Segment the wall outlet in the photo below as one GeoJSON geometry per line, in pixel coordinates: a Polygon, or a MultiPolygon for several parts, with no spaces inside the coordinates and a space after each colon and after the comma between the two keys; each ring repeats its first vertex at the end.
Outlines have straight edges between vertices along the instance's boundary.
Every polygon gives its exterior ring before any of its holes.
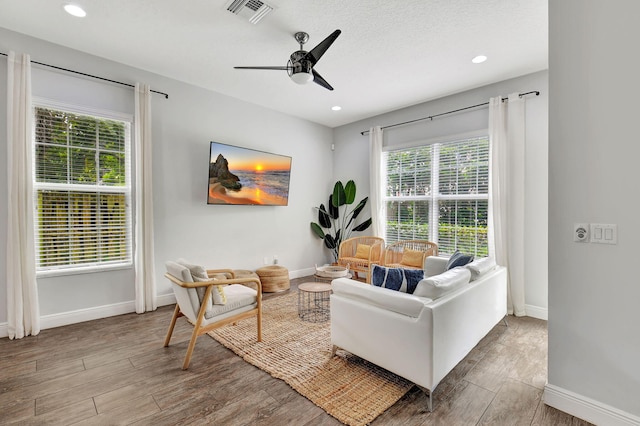
{"type": "Polygon", "coordinates": [[[263,261],[264,265],[268,265],[269,263],[269,259],[268,257],[264,257],[263,261]]]}
{"type": "Polygon", "coordinates": [[[573,237],[574,242],[589,242],[589,224],[587,223],[575,223],[574,226],[574,239],[573,237]]]}
{"type": "Polygon", "coordinates": [[[277,255],[273,255],[273,264],[278,264],[278,257],[277,255]]]}

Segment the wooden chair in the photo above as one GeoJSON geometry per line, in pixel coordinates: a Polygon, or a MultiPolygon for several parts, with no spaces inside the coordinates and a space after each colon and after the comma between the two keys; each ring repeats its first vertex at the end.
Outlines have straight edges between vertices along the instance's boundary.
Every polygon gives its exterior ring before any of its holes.
{"type": "Polygon", "coordinates": [[[200,278],[194,279],[189,268],[175,262],[166,262],[167,273],[165,275],[171,282],[177,302],[165,340],[164,347],[168,347],[177,319],[185,315],[194,326],[182,369],[186,370],[189,366],[191,357],[198,337],[210,331],[249,317],[257,316],[257,341],[262,341],[262,290],[260,281],[257,276],[244,276],[238,278],[232,269],[206,270],[207,277],[216,277],[197,282],[200,278]],[[226,298],[226,304],[216,304],[208,303],[211,299],[213,291],[217,291],[216,286],[225,286],[223,291],[226,298]],[[204,289],[203,296],[199,299],[197,289],[204,289]],[[246,285],[252,285],[256,288],[251,288],[246,285]]]}
{"type": "Polygon", "coordinates": [[[405,240],[389,244],[386,248],[383,257],[382,265],[388,267],[411,269],[423,269],[425,259],[429,256],[438,256],[438,246],[436,243],[424,240],[405,240]]]}
{"type": "Polygon", "coordinates": [[[385,243],[383,238],[368,236],[361,236],[348,239],[342,242],[339,247],[338,260],[338,265],[345,267],[353,271],[357,280],[359,271],[366,274],[366,282],[370,284],[370,275],[371,265],[380,263],[385,243]]]}

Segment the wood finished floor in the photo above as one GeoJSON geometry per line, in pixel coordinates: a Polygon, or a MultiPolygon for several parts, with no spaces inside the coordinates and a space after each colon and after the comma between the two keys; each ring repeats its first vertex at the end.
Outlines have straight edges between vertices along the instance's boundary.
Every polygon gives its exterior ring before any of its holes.
{"type": "MultiPolygon", "coordinates": [[[[167,306],[143,315],[130,314],[45,330],[37,336],[13,341],[0,338],[0,424],[41,425],[289,425],[337,425],[341,424],[281,381],[252,366],[206,335],[198,339],[189,371],[180,370],[192,327],[183,319],[178,320],[170,348],[161,347],[174,306],[167,306]]],[[[428,413],[426,396],[415,387],[371,424],[378,425],[559,425],[586,426],[586,422],[544,405],[540,399],[546,379],[547,329],[545,320],[509,317],[509,327],[498,324],[443,381],[434,392],[435,411],[428,413]]],[[[292,280],[291,292],[308,278],[292,280]]],[[[268,294],[265,298],[276,297],[280,294],[268,294]]]]}

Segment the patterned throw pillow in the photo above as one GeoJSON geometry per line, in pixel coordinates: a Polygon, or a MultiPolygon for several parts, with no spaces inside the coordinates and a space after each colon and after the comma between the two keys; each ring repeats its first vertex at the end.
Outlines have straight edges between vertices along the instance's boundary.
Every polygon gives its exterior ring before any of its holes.
{"type": "Polygon", "coordinates": [[[389,289],[412,294],[415,290],[417,285],[424,277],[424,270],[396,268],[389,268],[377,265],[374,265],[372,270],[371,283],[373,285],[389,289]]]}
{"type": "Polygon", "coordinates": [[[450,257],[446,266],[445,270],[449,270],[459,266],[464,266],[469,263],[473,261],[474,257],[473,255],[467,255],[460,252],[457,249],[451,257],[450,257]]]}
{"type": "Polygon", "coordinates": [[[360,244],[358,244],[357,247],[355,257],[358,258],[365,259],[369,259],[369,258],[371,247],[370,245],[360,244]]]}
{"type": "Polygon", "coordinates": [[[403,250],[402,257],[400,263],[407,266],[417,267],[421,269],[423,268],[423,252],[409,249],[403,250]]]}
{"type": "MultiPolygon", "coordinates": [[[[227,302],[226,296],[224,292],[224,285],[219,285],[213,287],[211,294],[213,301],[213,305],[225,305],[227,302]]],[[[202,282],[209,281],[213,278],[205,278],[195,277],[195,282],[202,282]]],[[[200,287],[203,291],[204,296],[204,291],[207,287],[200,287]]]]}

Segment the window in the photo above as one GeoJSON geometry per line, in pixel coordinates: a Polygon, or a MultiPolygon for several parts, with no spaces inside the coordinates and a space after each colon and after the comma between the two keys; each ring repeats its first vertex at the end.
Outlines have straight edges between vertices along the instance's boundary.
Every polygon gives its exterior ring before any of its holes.
{"type": "Polygon", "coordinates": [[[423,239],[437,242],[441,254],[452,254],[455,250],[485,257],[488,253],[487,227],[488,209],[488,188],[489,142],[487,136],[445,143],[438,143],[414,148],[385,152],[383,158],[386,175],[386,188],[384,200],[386,205],[386,239],[388,243],[411,239],[423,239]]]}
{"type": "Polygon", "coordinates": [[[132,265],[131,227],[130,134],[131,121],[82,114],[76,111],[65,111],[37,106],[34,111],[34,195],[37,272],[66,270],[67,271],[114,266],[132,265]]]}

